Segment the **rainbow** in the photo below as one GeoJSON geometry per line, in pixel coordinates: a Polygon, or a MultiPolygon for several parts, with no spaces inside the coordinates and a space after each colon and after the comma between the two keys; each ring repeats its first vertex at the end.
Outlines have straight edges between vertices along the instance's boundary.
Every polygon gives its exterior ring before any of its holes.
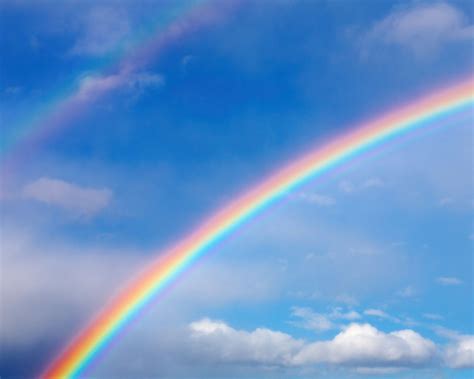
{"type": "Polygon", "coordinates": [[[381,144],[432,124],[436,120],[465,111],[471,112],[474,99],[474,81],[470,78],[455,86],[436,93],[352,130],[320,148],[315,149],[286,166],[218,212],[175,246],[163,253],[132,281],[130,285],[108,305],[99,314],[50,365],[40,377],[44,378],[78,378],[105,347],[160,293],[207,252],[217,243],[255,215],[298,186],[381,144]]]}
{"type": "Polygon", "coordinates": [[[34,149],[47,139],[71,125],[93,106],[99,100],[126,86],[146,70],[150,62],[157,59],[163,51],[173,44],[192,34],[197,29],[214,24],[236,9],[239,5],[238,1],[232,2],[218,2],[211,0],[191,0],[183,3],[173,3],[170,10],[161,9],[156,18],[146,27],[146,31],[134,37],[132,41],[125,46],[121,46],[106,59],[107,63],[79,79],[74,85],[68,84],[42,106],[29,110],[23,120],[19,120],[16,125],[8,130],[0,141],[0,161],[2,165],[2,176],[11,175],[18,171],[18,166],[25,160],[30,158],[34,149]]]}

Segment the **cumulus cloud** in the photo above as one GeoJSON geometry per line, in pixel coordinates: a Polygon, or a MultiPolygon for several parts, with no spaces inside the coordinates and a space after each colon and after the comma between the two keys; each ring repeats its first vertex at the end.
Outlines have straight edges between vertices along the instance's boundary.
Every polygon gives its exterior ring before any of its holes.
{"type": "Polygon", "coordinates": [[[237,330],[220,321],[215,321],[208,319],[203,319],[190,324],[191,337],[192,341],[200,346],[200,353],[208,359],[220,362],[231,363],[248,363],[270,365],[290,365],[294,356],[302,348],[304,341],[296,339],[287,334],[264,328],[258,328],[251,332],[237,330]]]}
{"type": "Polygon", "coordinates": [[[462,281],[459,279],[455,277],[438,277],[436,280],[439,284],[447,286],[454,286],[462,284],[462,281]]]}
{"type": "Polygon", "coordinates": [[[91,216],[106,208],[112,197],[112,190],[105,188],[99,189],[83,187],[58,179],[42,177],[26,185],[23,189],[23,195],[27,198],[62,208],[84,216],[91,216]]]}
{"type": "Polygon", "coordinates": [[[447,366],[453,368],[474,368],[474,338],[473,334],[468,336],[460,336],[452,343],[446,347],[444,357],[445,355],[445,361],[447,366]]]}
{"type": "Polygon", "coordinates": [[[418,56],[422,56],[433,53],[449,42],[470,41],[474,38],[474,25],[469,24],[467,17],[458,9],[454,6],[444,2],[438,2],[434,3],[417,4],[399,9],[396,9],[382,20],[376,23],[367,34],[364,42],[371,48],[375,45],[381,44],[388,45],[396,45],[407,49],[418,56]]]}
{"type": "Polygon", "coordinates": [[[351,324],[343,331],[337,335],[331,341],[316,342],[306,345],[294,358],[295,363],[303,364],[326,363],[359,367],[409,367],[426,365],[432,361],[437,353],[436,344],[411,330],[404,330],[387,333],[381,332],[369,324],[351,324]]]}
{"type": "Polygon", "coordinates": [[[258,328],[251,332],[234,329],[222,321],[214,321],[207,318],[190,324],[191,340],[203,347],[199,353],[220,362],[237,362],[251,364],[297,366],[308,366],[321,364],[338,365],[361,369],[419,367],[427,365],[435,359],[438,353],[437,349],[434,343],[411,330],[402,330],[389,333],[385,333],[368,324],[351,324],[332,339],[310,343],[293,337],[287,334],[270,330],[265,328],[258,328]]]}

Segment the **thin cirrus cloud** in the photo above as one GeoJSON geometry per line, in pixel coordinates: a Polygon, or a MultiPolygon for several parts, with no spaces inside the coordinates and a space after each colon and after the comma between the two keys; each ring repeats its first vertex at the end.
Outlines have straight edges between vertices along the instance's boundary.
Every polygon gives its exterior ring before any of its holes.
{"type": "Polygon", "coordinates": [[[115,49],[130,33],[130,24],[125,12],[112,8],[101,7],[92,9],[86,14],[81,23],[81,32],[78,37],[70,52],[71,55],[75,55],[98,56],[103,55],[115,49]]]}
{"type": "Polygon", "coordinates": [[[352,321],[360,319],[362,317],[358,312],[351,310],[344,312],[341,307],[337,307],[328,313],[320,313],[314,312],[310,307],[295,307],[297,306],[291,308],[291,315],[293,320],[289,323],[297,327],[310,330],[317,332],[321,332],[341,327],[340,322],[344,320],[352,321]]]}
{"type": "Polygon", "coordinates": [[[455,277],[438,277],[436,280],[436,282],[442,285],[447,286],[455,286],[463,284],[461,283],[463,282],[459,279],[455,277]]]}
{"type": "Polygon", "coordinates": [[[363,40],[365,54],[376,45],[394,45],[408,50],[418,57],[431,55],[448,43],[470,41],[474,38],[474,25],[470,24],[463,12],[454,6],[444,2],[439,2],[432,4],[419,4],[394,10],[382,20],[376,23],[366,35],[363,40]]]}
{"type": "Polygon", "coordinates": [[[384,186],[384,181],[377,177],[371,177],[360,183],[355,183],[348,180],[344,180],[339,183],[339,190],[343,192],[348,194],[365,190],[371,189],[380,188],[384,186]]]}
{"type": "Polygon", "coordinates": [[[299,193],[294,195],[293,198],[309,204],[318,205],[316,206],[326,207],[331,206],[336,204],[336,200],[333,197],[316,193],[302,192],[299,193]]]}
{"type": "Polygon", "coordinates": [[[59,179],[42,177],[26,185],[23,189],[23,197],[60,208],[82,216],[93,216],[108,206],[112,198],[112,191],[107,188],[98,189],[86,187],[82,187],[72,183],[59,179]]]}

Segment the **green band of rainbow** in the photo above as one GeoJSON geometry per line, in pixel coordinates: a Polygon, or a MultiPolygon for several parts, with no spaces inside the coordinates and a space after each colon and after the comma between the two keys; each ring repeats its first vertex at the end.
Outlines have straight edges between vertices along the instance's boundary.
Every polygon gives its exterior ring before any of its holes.
{"type": "Polygon", "coordinates": [[[286,166],[216,214],[170,250],[163,253],[142,273],[89,324],[57,358],[42,375],[43,378],[72,378],[80,376],[95,358],[125,326],[151,302],[155,297],[215,244],[256,214],[296,187],[332,169],[372,148],[397,137],[430,125],[436,120],[467,109],[472,109],[474,98],[474,82],[466,79],[463,83],[422,99],[374,121],[355,129],[327,144],[312,151],[286,166]]]}

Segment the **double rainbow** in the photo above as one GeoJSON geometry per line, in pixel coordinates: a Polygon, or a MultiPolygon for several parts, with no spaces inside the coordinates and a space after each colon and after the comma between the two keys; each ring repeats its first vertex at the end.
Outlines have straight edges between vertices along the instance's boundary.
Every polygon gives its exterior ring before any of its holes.
{"type": "Polygon", "coordinates": [[[416,130],[432,125],[433,121],[442,120],[450,115],[465,111],[472,112],[472,105],[474,101],[474,81],[469,79],[456,86],[438,92],[355,129],[325,145],[310,152],[280,170],[211,217],[193,232],[171,249],[161,254],[117,297],[111,301],[56,359],[42,375],[43,378],[78,378],[97,356],[152,300],[207,252],[214,245],[255,215],[295,188],[310,180],[379,145],[416,130]]]}

